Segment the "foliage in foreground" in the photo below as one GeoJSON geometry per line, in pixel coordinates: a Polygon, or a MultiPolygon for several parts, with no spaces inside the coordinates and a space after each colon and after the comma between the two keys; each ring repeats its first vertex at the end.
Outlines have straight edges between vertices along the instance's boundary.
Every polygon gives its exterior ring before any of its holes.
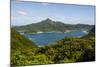
{"type": "Polygon", "coordinates": [[[80,62],[91,61],[95,61],[95,39],[94,35],[90,36],[88,36],[88,39],[85,35],[83,38],[65,38],[59,41],[55,44],[50,45],[42,47],[38,47],[32,42],[26,38],[22,35],[21,35],[13,29],[12,28],[11,34],[11,38],[12,36],[11,41],[11,65],[14,66],[18,66],[31,65],[46,64],[50,64],[65,63],[80,62]]]}

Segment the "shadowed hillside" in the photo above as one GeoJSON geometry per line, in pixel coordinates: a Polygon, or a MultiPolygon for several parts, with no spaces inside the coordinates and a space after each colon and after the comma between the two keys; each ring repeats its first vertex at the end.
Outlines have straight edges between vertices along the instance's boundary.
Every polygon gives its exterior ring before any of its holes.
{"type": "Polygon", "coordinates": [[[95,37],[95,26],[89,31],[88,35],[83,36],[83,38],[88,38],[95,37]]]}

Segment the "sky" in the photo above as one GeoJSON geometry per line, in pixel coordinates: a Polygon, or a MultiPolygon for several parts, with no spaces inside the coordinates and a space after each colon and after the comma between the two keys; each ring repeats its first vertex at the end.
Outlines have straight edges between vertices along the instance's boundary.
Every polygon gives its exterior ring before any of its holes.
{"type": "Polygon", "coordinates": [[[92,6],[88,5],[83,5],[67,4],[63,4],[51,3],[35,2],[28,2],[17,0],[11,0],[11,25],[14,26],[26,25],[28,24],[37,23],[48,18],[49,18],[54,21],[60,21],[66,24],[87,24],[94,25],[95,23],[95,6],[91,5],[92,6]]]}

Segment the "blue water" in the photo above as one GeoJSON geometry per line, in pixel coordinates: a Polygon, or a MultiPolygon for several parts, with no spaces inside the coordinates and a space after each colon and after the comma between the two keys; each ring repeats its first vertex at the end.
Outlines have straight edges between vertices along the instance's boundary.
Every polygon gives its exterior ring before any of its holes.
{"type": "Polygon", "coordinates": [[[62,39],[65,37],[79,37],[84,35],[87,34],[81,31],[75,31],[75,32],[61,33],[55,33],[57,32],[53,33],[55,32],[50,33],[46,33],[32,34],[27,34],[29,33],[25,34],[24,35],[37,44],[42,46],[45,45],[53,43],[62,39]]]}

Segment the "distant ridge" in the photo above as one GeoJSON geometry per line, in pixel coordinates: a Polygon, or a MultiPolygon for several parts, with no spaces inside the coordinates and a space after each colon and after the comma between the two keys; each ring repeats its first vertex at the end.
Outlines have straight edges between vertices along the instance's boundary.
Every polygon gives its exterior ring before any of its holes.
{"type": "Polygon", "coordinates": [[[32,32],[36,33],[37,32],[66,32],[68,30],[87,30],[87,31],[91,29],[92,27],[93,29],[93,25],[83,24],[64,24],[63,22],[59,21],[54,21],[49,18],[46,19],[41,21],[37,23],[27,24],[29,25],[16,26],[12,27],[19,31],[32,32]]]}

